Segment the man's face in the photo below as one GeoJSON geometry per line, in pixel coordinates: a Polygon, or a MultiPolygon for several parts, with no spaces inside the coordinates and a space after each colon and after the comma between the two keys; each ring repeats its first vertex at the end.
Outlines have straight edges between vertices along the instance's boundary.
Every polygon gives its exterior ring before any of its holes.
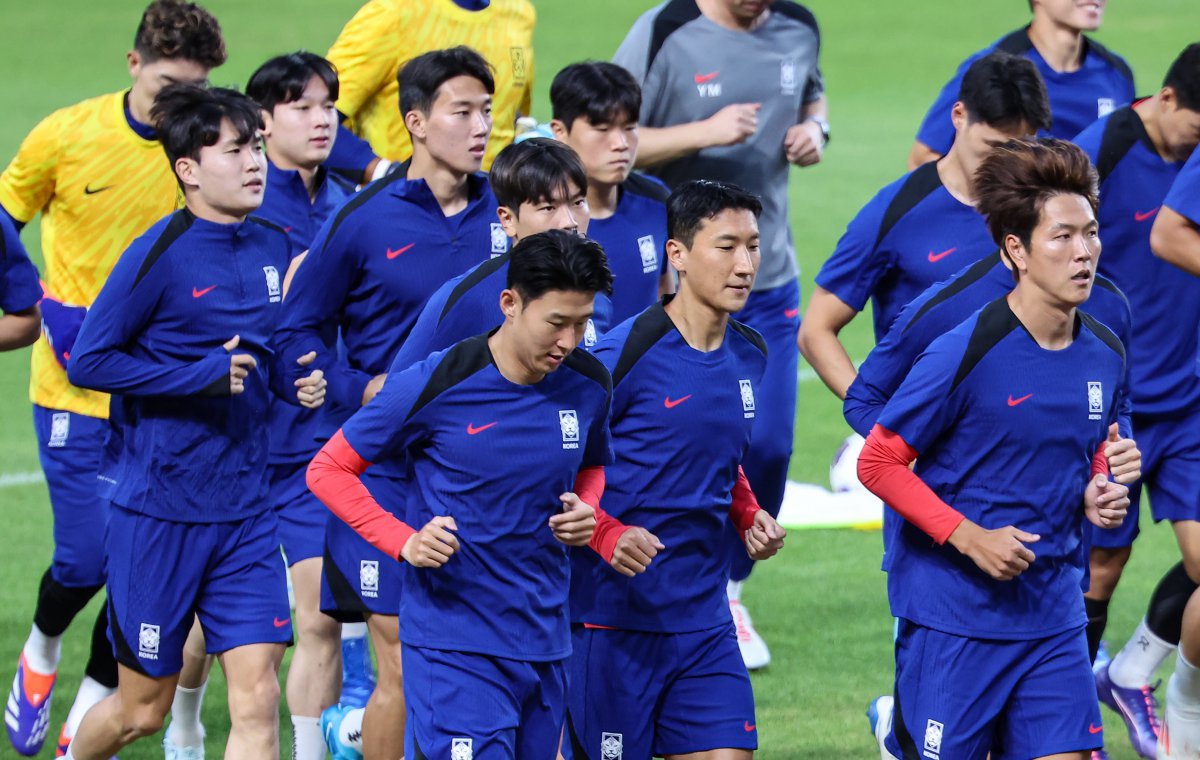
{"type": "Polygon", "coordinates": [[[294,101],[276,104],[272,112],[264,114],[268,152],[273,161],[283,166],[314,169],[327,159],[332,149],[336,133],[337,119],[336,109],[328,88],[320,77],[313,74],[300,96],[294,101]]]}
{"type": "Polygon", "coordinates": [[[1089,32],[1097,30],[1103,22],[1103,16],[1107,0],[1035,0],[1035,4],[1041,7],[1050,19],[1060,25],[1083,32],[1089,32]]]}
{"type": "Polygon", "coordinates": [[[1085,302],[1090,294],[1101,249],[1096,218],[1086,198],[1073,194],[1060,194],[1051,197],[1044,203],[1037,226],[1033,230],[1028,250],[1015,236],[1010,235],[1005,242],[1010,254],[1017,253],[1013,259],[1020,272],[1018,287],[1034,287],[1046,293],[1052,301],[1065,306],[1077,306],[1085,302]]]}
{"type": "Polygon", "coordinates": [[[559,229],[582,235],[586,234],[590,217],[585,188],[580,188],[568,181],[566,188],[556,188],[547,199],[536,202],[523,202],[516,211],[503,206],[498,209],[498,216],[506,234],[517,241],[529,236],[552,229],[559,229]]]}
{"type": "Polygon", "coordinates": [[[1170,92],[1170,97],[1162,97],[1163,106],[1159,126],[1164,146],[1173,161],[1186,161],[1200,142],[1200,112],[1180,107],[1172,88],[1164,88],[1163,95],[1170,92]]]}
{"type": "Polygon", "coordinates": [[[1013,138],[1033,138],[1035,131],[1032,126],[1023,122],[1014,126],[1006,128],[993,127],[981,121],[972,121],[961,103],[956,103],[952,112],[952,118],[956,131],[955,143],[964,169],[969,176],[973,176],[980,164],[994,148],[1013,138]]]}
{"type": "Polygon", "coordinates": [[[579,345],[594,308],[594,293],[569,290],[551,290],[534,300],[526,301],[514,290],[505,289],[501,296],[501,308],[512,327],[512,345],[517,354],[516,360],[531,373],[544,375],[558,368],[566,357],[579,345]]]}
{"type": "Polygon", "coordinates": [[[228,119],[222,121],[220,133],[216,144],[201,149],[198,160],[183,157],[176,162],[176,169],[187,188],[196,192],[200,201],[217,212],[232,217],[243,217],[258,208],[262,203],[266,163],[261,136],[257,133],[249,142],[239,142],[238,133],[228,119]]]}
{"type": "Polygon", "coordinates": [[[418,140],[434,160],[456,172],[465,174],[480,171],[492,125],[492,97],[478,79],[463,75],[449,79],[438,88],[427,115],[416,109],[405,115],[405,122],[414,138],[414,150],[419,150],[418,140]]]}
{"type": "Polygon", "coordinates": [[[674,239],[668,241],[666,248],[671,265],[680,273],[680,292],[687,291],[699,301],[715,310],[732,314],[743,308],[750,294],[760,261],[758,220],[751,211],[743,209],[727,209],[702,223],[689,247],[674,239]]]}
{"type": "Polygon", "coordinates": [[[173,84],[186,84],[203,85],[207,82],[210,70],[197,62],[185,59],[163,58],[148,62],[136,51],[130,51],[127,56],[129,71],[133,80],[132,89],[136,96],[147,104],[151,104],[162,89],[173,84]]]}
{"type": "Polygon", "coordinates": [[[578,154],[586,169],[589,180],[600,184],[615,185],[624,182],[632,171],[637,152],[639,130],[636,118],[632,119],[623,113],[606,122],[593,124],[584,116],[576,118],[569,128],[560,121],[551,122],[555,137],[569,146],[578,154]]]}

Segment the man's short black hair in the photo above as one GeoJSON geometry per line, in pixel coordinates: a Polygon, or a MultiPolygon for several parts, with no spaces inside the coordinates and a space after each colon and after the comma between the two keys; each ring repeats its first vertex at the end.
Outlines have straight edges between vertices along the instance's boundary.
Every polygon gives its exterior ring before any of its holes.
{"type": "Polygon", "coordinates": [[[1200,111],[1200,43],[1192,43],[1184,49],[1171,65],[1164,79],[1163,86],[1173,88],[1180,108],[1194,111],[1200,111]]]}
{"type": "Polygon", "coordinates": [[[246,94],[258,102],[263,109],[271,113],[279,103],[289,103],[298,100],[314,75],[328,87],[330,99],[336,101],[339,95],[339,81],[335,66],[324,58],[306,50],[272,58],[260,66],[251,77],[247,85],[246,94]]]}
{"type": "Polygon", "coordinates": [[[703,222],[714,218],[722,212],[730,209],[751,211],[757,219],[762,213],[762,205],[759,197],[732,183],[709,180],[693,180],[680,185],[672,192],[667,201],[668,237],[690,247],[703,222]]]}
{"type": "Polygon", "coordinates": [[[189,84],[176,84],[164,88],[155,99],[151,115],[157,134],[172,165],[181,157],[198,158],[202,148],[215,145],[219,139],[222,122],[227,119],[236,131],[239,143],[249,143],[264,126],[259,105],[249,97],[235,90],[223,88],[207,88],[189,84]]]}
{"type": "Polygon", "coordinates": [[[587,174],[581,160],[571,148],[556,140],[547,138],[532,138],[506,147],[499,153],[490,170],[490,184],[500,206],[506,207],[516,214],[523,203],[537,203],[549,200],[555,196],[571,197],[573,188],[582,193],[587,193],[587,174]]]}
{"type": "Polygon", "coordinates": [[[598,61],[586,61],[568,65],[555,76],[550,88],[552,118],[561,121],[569,132],[577,118],[584,117],[591,125],[608,124],[621,119],[632,122],[638,122],[642,99],[641,89],[636,79],[625,69],[613,63],[598,61]]]}
{"type": "Polygon", "coordinates": [[[1034,64],[1026,58],[995,50],[972,63],[963,76],[958,99],[963,104],[971,123],[983,123],[998,129],[1011,129],[1025,123],[1035,131],[1049,129],[1052,119],[1048,95],[1043,81],[1034,64]]]}
{"type": "Polygon", "coordinates": [[[582,236],[562,230],[553,229],[523,238],[511,249],[506,284],[507,288],[515,290],[525,302],[534,301],[552,290],[611,294],[613,278],[604,249],[599,243],[582,236]]]}
{"type": "Polygon", "coordinates": [[[477,51],[464,45],[451,48],[431,51],[411,59],[400,68],[397,77],[399,88],[400,111],[402,115],[414,110],[428,114],[439,89],[446,81],[459,76],[468,76],[479,80],[490,95],[495,93],[495,85],[491,67],[477,51]]]}

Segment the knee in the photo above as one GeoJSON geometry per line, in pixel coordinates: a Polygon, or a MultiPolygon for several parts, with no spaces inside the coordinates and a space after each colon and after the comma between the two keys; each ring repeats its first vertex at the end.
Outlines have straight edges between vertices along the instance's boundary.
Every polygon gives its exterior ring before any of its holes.
{"type": "Polygon", "coordinates": [[[276,675],[271,671],[252,682],[240,685],[236,688],[231,684],[229,688],[228,698],[231,720],[238,722],[276,720],[280,696],[280,686],[276,675]]]}
{"type": "Polygon", "coordinates": [[[155,734],[162,730],[166,713],[155,705],[146,704],[132,707],[122,710],[122,732],[129,741],[155,734]]]}
{"type": "Polygon", "coordinates": [[[296,613],[296,624],[297,646],[307,649],[334,652],[340,648],[340,626],[337,621],[321,612],[317,611],[312,613],[303,615],[296,613]]]}
{"type": "Polygon", "coordinates": [[[1195,553],[1190,552],[1183,555],[1182,563],[1186,574],[1193,584],[1200,585],[1200,557],[1195,553]]]}

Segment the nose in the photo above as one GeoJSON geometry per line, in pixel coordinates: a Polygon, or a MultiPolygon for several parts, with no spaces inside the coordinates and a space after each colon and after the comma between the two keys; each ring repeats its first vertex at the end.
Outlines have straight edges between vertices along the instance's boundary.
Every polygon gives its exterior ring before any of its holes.
{"type": "Polygon", "coordinates": [[[612,129],[612,146],[614,150],[623,151],[627,149],[630,143],[628,135],[624,129],[612,129]]]}
{"type": "Polygon", "coordinates": [[[554,222],[554,228],[567,231],[576,232],[578,229],[578,222],[577,215],[570,204],[565,204],[556,211],[554,222]]]}
{"type": "Polygon", "coordinates": [[[481,110],[475,122],[475,134],[480,135],[489,133],[492,127],[492,118],[490,113],[481,110]]]}
{"type": "Polygon", "coordinates": [[[735,252],[734,261],[734,270],[735,274],[748,276],[753,274],[756,270],[755,254],[749,247],[744,245],[738,247],[735,252]]]}

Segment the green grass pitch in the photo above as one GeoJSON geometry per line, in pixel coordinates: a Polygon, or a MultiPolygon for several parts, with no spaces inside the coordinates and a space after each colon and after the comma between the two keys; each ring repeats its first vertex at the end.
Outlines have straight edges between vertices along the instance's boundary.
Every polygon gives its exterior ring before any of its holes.
{"type": "MultiPolygon", "coordinates": [[[[823,32],[822,67],[826,76],[834,138],[820,167],[792,172],[792,218],[805,292],[851,216],[879,187],[902,173],[909,145],[926,106],[963,57],[1028,20],[1025,0],[954,2],[947,0],[810,0],[823,32]]],[[[891,627],[879,565],[879,534],[850,531],[794,532],[781,556],[758,569],[745,598],[773,652],[773,665],[754,676],[763,758],[877,758],[862,712],[868,699],[891,688],[891,627]]],[[[0,113],[0,160],[6,163],[27,131],[51,110],[128,84],[123,60],[143,5],[142,0],[8,2],[0,58],[6,106],[0,113]]],[[[0,543],[0,678],[6,686],[31,620],[37,580],[51,557],[51,520],[45,485],[21,481],[38,467],[27,396],[28,352],[0,355],[0,512],[6,527],[0,543]]],[[[211,78],[218,84],[243,84],[251,71],[269,56],[301,48],[324,52],[359,4],[356,0],[208,0],[225,29],[231,59],[211,78]]],[[[536,40],[536,115],[546,119],[548,82],[561,66],[582,58],[609,58],[635,17],[652,4],[647,0],[535,0],[539,16],[536,40]]],[[[1200,30],[1200,6],[1193,0],[1115,0],[1099,39],[1126,57],[1137,73],[1140,94],[1152,93],[1172,59],[1200,30]]],[[[847,431],[835,398],[817,381],[801,381],[792,478],[824,484],[830,455],[847,431]]],[[[1118,646],[1133,628],[1156,581],[1178,555],[1168,527],[1146,529],[1112,608],[1109,639],[1118,646]]],[[[68,633],[50,737],[41,756],[48,757],[83,668],[95,602],[68,633]]],[[[220,673],[209,688],[205,712],[209,757],[221,757],[228,722],[220,673]]],[[[853,358],[862,359],[870,348],[869,319],[864,315],[846,331],[853,358]]],[[[1105,712],[1112,758],[1132,759],[1119,718],[1105,712]]],[[[148,739],[122,753],[124,760],[162,757],[155,739],[148,739]]],[[[23,236],[32,253],[40,260],[36,223],[23,236]]],[[[0,757],[16,757],[5,741],[0,757]]],[[[290,737],[284,712],[284,747],[290,737]]]]}

